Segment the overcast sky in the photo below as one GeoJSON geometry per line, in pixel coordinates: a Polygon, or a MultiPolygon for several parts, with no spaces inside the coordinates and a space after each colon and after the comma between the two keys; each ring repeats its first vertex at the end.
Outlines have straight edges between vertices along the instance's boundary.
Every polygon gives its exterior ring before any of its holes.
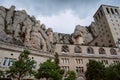
{"type": "Polygon", "coordinates": [[[73,33],[76,24],[77,25],[88,26],[93,20],[93,16],[94,14],[101,4],[111,5],[115,6],[119,6],[120,8],[120,0],[0,0],[0,5],[5,7],[8,8],[12,5],[14,5],[16,6],[16,10],[22,10],[22,9],[26,10],[28,14],[32,16],[33,15],[39,20],[40,20],[41,25],[43,22],[46,26],[46,28],[50,27],[54,29],[53,30],[54,32],[69,33],[73,33]]]}

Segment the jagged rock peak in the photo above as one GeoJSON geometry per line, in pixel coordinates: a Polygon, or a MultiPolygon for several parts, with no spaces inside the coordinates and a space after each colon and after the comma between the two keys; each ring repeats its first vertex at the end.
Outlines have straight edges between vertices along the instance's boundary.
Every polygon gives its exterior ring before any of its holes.
{"type": "Polygon", "coordinates": [[[11,43],[17,45],[25,46],[33,49],[36,49],[44,51],[51,51],[51,45],[46,32],[46,28],[44,24],[40,24],[40,21],[38,20],[33,16],[32,17],[28,15],[26,11],[24,10],[15,10],[15,6],[12,5],[9,9],[5,8],[1,6],[0,7],[0,41],[6,42],[7,43],[11,43]]]}

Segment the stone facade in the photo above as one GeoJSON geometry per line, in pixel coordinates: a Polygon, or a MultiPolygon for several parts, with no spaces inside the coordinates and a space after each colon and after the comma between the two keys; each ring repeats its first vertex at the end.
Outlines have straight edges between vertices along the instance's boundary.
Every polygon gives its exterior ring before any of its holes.
{"type": "Polygon", "coordinates": [[[117,43],[120,37],[119,31],[120,33],[120,27],[119,29],[120,25],[120,11],[119,7],[106,5],[101,5],[99,9],[97,11],[94,16],[93,15],[95,21],[94,24],[92,22],[91,27],[94,27],[95,32],[98,34],[96,38],[92,41],[91,42],[89,45],[104,46],[111,47],[115,47],[117,46],[116,42],[117,43]]]}
{"type": "Polygon", "coordinates": [[[96,12],[94,16],[95,22],[92,22],[90,26],[84,26],[76,25],[75,28],[74,32],[71,34],[58,33],[54,32],[51,28],[46,29],[46,25],[39,23],[41,22],[34,17],[35,16],[30,16],[27,14],[25,10],[15,10],[15,6],[12,6],[8,9],[1,6],[0,7],[0,58],[0,69],[2,70],[6,70],[11,64],[11,59],[17,59],[20,53],[25,49],[29,49],[31,53],[30,57],[36,61],[36,65],[35,69],[37,70],[39,66],[39,64],[45,61],[49,58],[54,58],[54,53],[58,52],[60,63],[60,67],[65,70],[73,70],[77,73],[77,77],[81,78],[82,76],[84,79],[84,73],[86,70],[86,64],[90,61],[88,60],[93,59],[101,62],[107,66],[111,64],[115,64],[119,62],[120,62],[120,52],[116,46],[116,42],[118,38],[120,38],[117,34],[119,32],[119,28],[118,27],[111,26],[114,24],[119,26],[118,24],[120,20],[119,15],[120,9],[119,11],[118,7],[105,5],[101,5],[97,12],[96,12]],[[115,12],[111,14],[105,11],[110,9],[110,10],[114,9],[115,12]],[[100,31],[101,30],[104,32],[100,33],[100,31]],[[108,35],[109,33],[109,39],[108,37],[107,39],[108,35]],[[102,15],[97,15],[100,14],[102,15]],[[99,20],[97,19],[100,18],[99,20]],[[113,27],[114,27],[114,31],[113,28],[113,27]],[[101,41],[102,38],[102,43],[101,41]],[[111,22],[112,19],[112,23],[111,22]]]}

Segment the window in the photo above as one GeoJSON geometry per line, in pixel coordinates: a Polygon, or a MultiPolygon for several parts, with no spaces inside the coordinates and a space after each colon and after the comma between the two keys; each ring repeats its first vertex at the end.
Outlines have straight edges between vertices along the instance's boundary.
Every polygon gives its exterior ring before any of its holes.
{"type": "Polygon", "coordinates": [[[61,66],[61,67],[63,70],[68,71],[69,70],[69,66],[61,66]]]}
{"type": "Polygon", "coordinates": [[[84,68],[82,67],[76,67],[76,72],[80,73],[84,73],[84,68]]]}
{"type": "Polygon", "coordinates": [[[74,51],[76,53],[82,53],[82,50],[80,46],[75,46],[74,51]]]}
{"type": "Polygon", "coordinates": [[[113,60],[113,64],[114,63],[116,64],[120,62],[119,60],[113,60]]]}
{"type": "Polygon", "coordinates": [[[61,51],[64,52],[69,52],[69,47],[67,45],[63,45],[61,51]]]}
{"type": "Polygon", "coordinates": [[[116,28],[113,29],[116,30],[116,28]]]}
{"type": "Polygon", "coordinates": [[[117,54],[116,50],[112,48],[113,49],[110,49],[111,56],[112,55],[117,55],[117,54]]]}
{"type": "Polygon", "coordinates": [[[87,53],[90,54],[94,54],[94,52],[93,48],[89,47],[87,49],[87,53]]]}
{"type": "Polygon", "coordinates": [[[111,9],[112,14],[114,14],[114,12],[112,8],[111,9]]]}
{"type": "Polygon", "coordinates": [[[110,20],[113,22],[113,19],[110,20]]]}
{"type": "Polygon", "coordinates": [[[109,40],[109,43],[111,43],[111,40],[109,40]]]}
{"type": "Polygon", "coordinates": [[[9,58],[8,65],[8,66],[12,66],[12,58],[9,58]]]}
{"type": "Polygon", "coordinates": [[[118,32],[116,32],[116,35],[118,35],[118,32]]]}
{"type": "Polygon", "coordinates": [[[96,17],[95,15],[95,19],[98,21],[97,15],[96,17]]]}
{"type": "Polygon", "coordinates": [[[108,64],[108,60],[101,60],[101,62],[102,64],[107,65],[108,64]]]}
{"type": "Polygon", "coordinates": [[[98,12],[98,16],[100,20],[100,16],[98,12]]]}
{"type": "Polygon", "coordinates": [[[83,59],[76,59],[76,63],[79,64],[83,64],[83,59]]]}
{"type": "Polygon", "coordinates": [[[98,43],[96,41],[95,46],[98,46],[98,43]]]}
{"type": "Polygon", "coordinates": [[[12,61],[16,59],[14,59],[5,57],[3,60],[2,65],[3,66],[7,67],[12,65],[12,61]]]}
{"type": "Polygon", "coordinates": [[[100,10],[101,15],[103,15],[103,12],[100,10]]]}
{"type": "Polygon", "coordinates": [[[3,60],[3,66],[7,66],[8,62],[8,58],[5,57],[3,60]]]}
{"type": "Polygon", "coordinates": [[[62,58],[62,63],[69,63],[69,59],[67,58],[62,58]]]}
{"type": "Polygon", "coordinates": [[[99,48],[99,54],[106,54],[105,50],[103,48],[99,48]]]}
{"type": "Polygon", "coordinates": [[[101,42],[103,42],[103,39],[101,39],[101,42]]]}
{"type": "Polygon", "coordinates": [[[115,21],[118,22],[118,20],[115,21]]]}
{"type": "Polygon", "coordinates": [[[107,13],[110,13],[109,9],[107,8],[106,7],[107,13]]]}
{"type": "Polygon", "coordinates": [[[119,13],[117,9],[115,9],[115,14],[118,14],[119,16],[119,13]]]}
{"type": "Polygon", "coordinates": [[[120,26],[119,23],[118,26],[120,26]]]}

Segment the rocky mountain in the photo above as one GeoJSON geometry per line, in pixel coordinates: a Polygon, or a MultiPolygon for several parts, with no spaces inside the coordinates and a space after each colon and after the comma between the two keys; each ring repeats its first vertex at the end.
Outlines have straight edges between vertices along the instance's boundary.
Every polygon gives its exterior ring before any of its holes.
{"type": "Polygon", "coordinates": [[[16,45],[25,46],[29,48],[45,51],[50,51],[48,52],[54,51],[54,45],[55,43],[64,44],[73,44],[75,43],[75,39],[74,36],[81,35],[85,42],[86,43],[91,42],[89,41],[93,39],[92,38],[91,33],[85,28],[81,26],[77,26],[75,29],[74,33],[72,34],[55,33],[51,28],[46,29],[46,26],[44,24],[40,24],[40,21],[38,20],[33,16],[29,16],[26,12],[25,10],[15,10],[15,6],[12,6],[8,9],[1,6],[0,7],[0,41],[7,43],[15,44],[16,45]]]}

